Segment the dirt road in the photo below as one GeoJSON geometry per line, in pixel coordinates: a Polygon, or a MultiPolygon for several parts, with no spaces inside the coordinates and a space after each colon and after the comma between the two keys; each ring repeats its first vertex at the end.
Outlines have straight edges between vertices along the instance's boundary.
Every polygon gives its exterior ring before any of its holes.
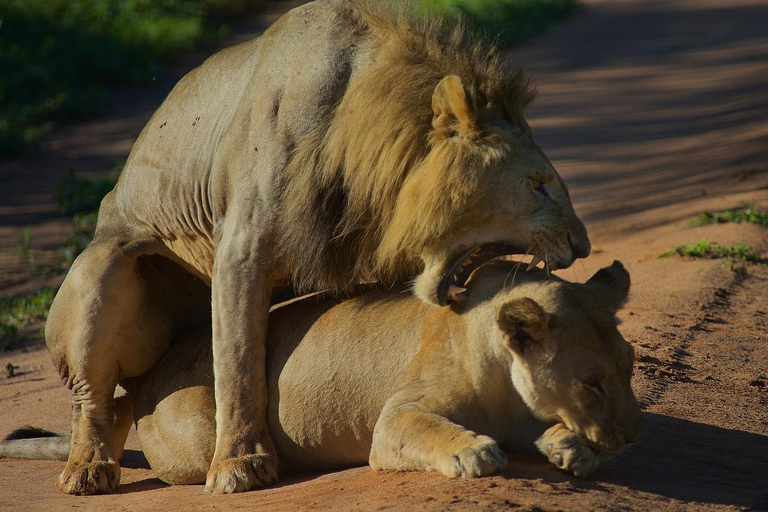
{"type": "MultiPolygon", "coordinates": [[[[278,487],[234,496],[216,497],[203,494],[201,486],[167,487],[153,477],[151,470],[127,465],[119,495],[82,498],[61,495],[52,488],[63,463],[0,460],[0,510],[161,510],[175,508],[182,510],[570,510],[768,510],[768,265],[722,265],[720,261],[656,257],[667,249],[705,238],[725,244],[746,242],[768,258],[768,229],[734,224],[689,227],[696,212],[731,208],[748,199],[768,209],[768,1],[746,0],[588,1],[580,13],[512,54],[536,76],[541,96],[529,116],[536,138],[568,183],[577,212],[585,220],[594,244],[593,256],[560,274],[579,281],[614,259],[622,260],[632,275],[633,287],[628,305],[620,314],[622,332],[638,351],[634,387],[645,412],[646,434],[642,440],[598,470],[596,476],[581,480],[558,472],[541,458],[512,456],[508,469],[495,477],[466,481],[419,473],[374,473],[366,467],[332,473],[283,477],[278,487]]],[[[15,243],[20,228],[31,223],[36,240],[55,248],[65,224],[51,217],[51,195],[35,187],[38,177],[63,171],[74,162],[85,171],[103,170],[127,152],[153,102],[134,110],[128,95],[109,118],[75,127],[50,139],[37,159],[0,166],[0,186],[16,194],[0,193],[0,242],[15,243]]],[[[0,382],[0,435],[28,422],[60,431],[68,429],[68,397],[41,346],[0,355],[0,365],[19,364],[22,375],[0,382]]],[[[15,282],[5,265],[3,291],[30,283],[21,266],[15,282]]],[[[139,449],[133,437],[129,447],[139,449]]]]}

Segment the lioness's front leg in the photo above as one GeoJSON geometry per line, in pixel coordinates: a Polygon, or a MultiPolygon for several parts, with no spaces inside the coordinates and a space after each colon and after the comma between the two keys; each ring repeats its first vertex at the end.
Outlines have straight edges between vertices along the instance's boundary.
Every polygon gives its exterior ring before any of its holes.
{"type": "Polygon", "coordinates": [[[460,477],[468,478],[487,475],[507,466],[507,458],[494,439],[487,436],[477,434],[435,413],[430,412],[426,404],[415,402],[400,403],[395,395],[386,405],[375,426],[370,459],[371,468],[378,470],[390,469],[409,470],[436,470],[449,477],[460,477]]]}
{"type": "Polygon", "coordinates": [[[271,484],[277,481],[277,462],[275,450],[265,421],[267,392],[265,374],[265,343],[271,285],[271,271],[273,267],[272,244],[268,237],[258,237],[249,232],[245,224],[225,230],[216,252],[212,283],[213,340],[216,414],[216,446],[213,460],[206,481],[206,491],[217,493],[231,493],[271,484]]]}
{"type": "Polygon", "coordinates": [[[595,470],[599,463],[599,458],[585,443],[582,437],[568,429],[565,425],[560,423],[551,427],[536,441],[536,445],[541,452],[548,457],[549,461],[560,469],[571,472],[575,475],[580,477],[587,476],[595,470]]]}

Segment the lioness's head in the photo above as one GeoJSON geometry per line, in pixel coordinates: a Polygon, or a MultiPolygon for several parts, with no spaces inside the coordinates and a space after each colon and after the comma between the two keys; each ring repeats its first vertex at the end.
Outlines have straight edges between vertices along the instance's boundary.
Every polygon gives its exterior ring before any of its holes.
{"type": "Polygon", "coordinates": [[[416,280],[415,291],[423,300],[440,305],[448,304],[474,268],[487,259],[503,254],[530,254],[543,261],[550,270],[567,267],[577,258],[586,257],[591,249],[585,228],[574,212],[564,183],[544,154],[534,142],[529,128],[522,116],[520,105],[476,105],[458,76],[450,75],[437,84],[432,99],[432,130],[429,136],[430,151],[424,160],[408,176],[400,193],[394,215],[382,244],[383,252],[389,252],[393,244],[418,246],[425,270],[416,280]]]}
{"type": "MultiPolygon", "coordinates": [[[[509,355],[512,380],[517,391],[536,417],[546,422],[562,424],[583,439],[598,457],[605,458],[615,454],[642,435],[642,421],[640,411],[630,385],[635,351],[624,339],[617,328],[614,315],[625,302],[629,287],[629,275],[619,261],[611,266],[600,270],[585,284],[570,283],[557,279],[544,280],[527,277],[508,292],[498,294],[494,300],[500,347],[509,355]]],[[[492,265],[506,269],[511,265],[498,263],[492,265]]]]}

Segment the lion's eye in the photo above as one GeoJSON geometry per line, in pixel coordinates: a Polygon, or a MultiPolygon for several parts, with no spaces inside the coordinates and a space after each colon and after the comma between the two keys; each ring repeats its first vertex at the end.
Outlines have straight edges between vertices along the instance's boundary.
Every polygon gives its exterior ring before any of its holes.
{"type": "Polygon", "coordinates": [[[531,184],[534,191],[538,192],[544,196],[547,197],[550,196],[544,186],[544,182],[531,178],[531,184]]]}

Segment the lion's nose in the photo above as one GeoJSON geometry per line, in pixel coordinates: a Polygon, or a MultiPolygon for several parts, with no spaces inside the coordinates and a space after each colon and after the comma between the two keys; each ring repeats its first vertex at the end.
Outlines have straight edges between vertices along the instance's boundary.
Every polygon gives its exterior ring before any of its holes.
{"type": "Polygon", "coordinates": [[[588,240],[574,242],[573,237],[569,233],[567,239],[573,254],[574,259],[581,258],[586,258],[590,254],[591,250],[591,246],[588,240]]]}

